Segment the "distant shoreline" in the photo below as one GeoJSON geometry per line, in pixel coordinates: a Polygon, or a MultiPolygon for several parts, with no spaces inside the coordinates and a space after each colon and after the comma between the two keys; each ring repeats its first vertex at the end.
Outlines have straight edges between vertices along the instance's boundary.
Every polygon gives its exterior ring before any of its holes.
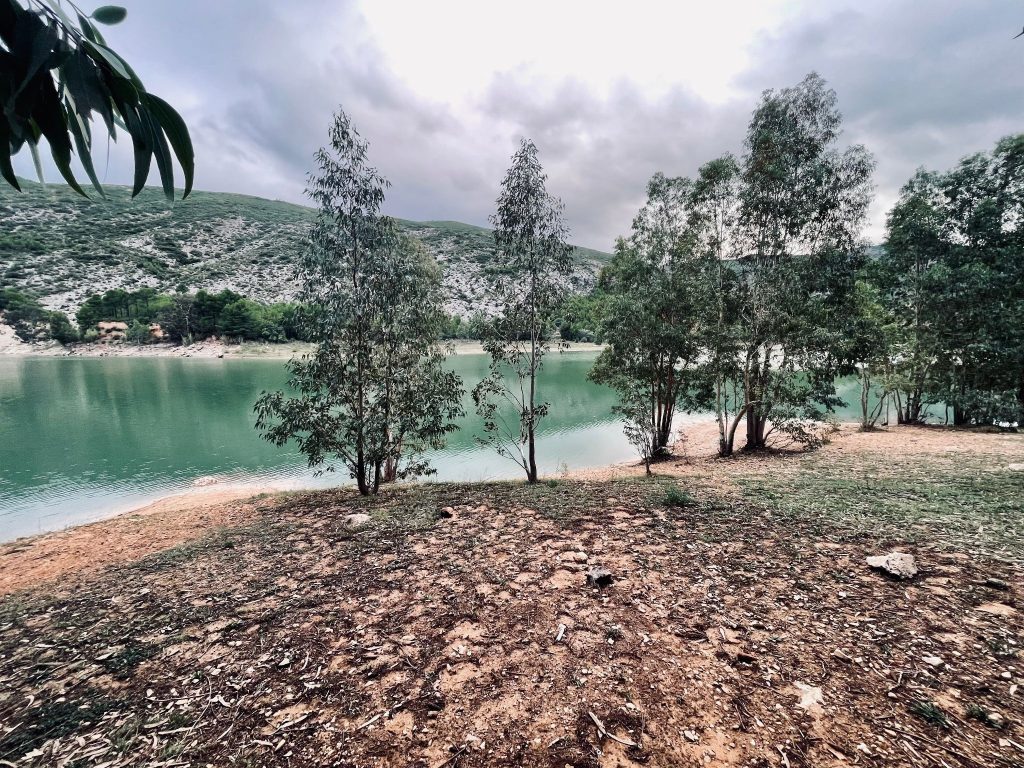
{"type": "MultiPolygon", "coordinates": [[[[276,343],[244,342],[240,344],[227,344],[217,341],[205,341],[187,345],[177,345],[164,343],[141,345],[122,342],[102,343],[77,343],[66,346],[53,342],[38,344],[25,343],[0,333],[0,359],[8,357],[115,358],[172,357],[177,358],[228,359],[286,359],[310,352],[314,345],[300,342],[276,343]]],[[[458,340],[452,342],[455,355],[484,354],[481,342],[458,340]]],[[[572,343],[564,351],[570,353],[602,351],[603,345],[584,343],[572,343]]]]}

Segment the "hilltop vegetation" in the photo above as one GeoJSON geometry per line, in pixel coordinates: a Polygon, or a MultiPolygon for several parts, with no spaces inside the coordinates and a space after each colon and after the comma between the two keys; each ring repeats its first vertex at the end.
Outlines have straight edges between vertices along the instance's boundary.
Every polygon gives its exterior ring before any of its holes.
{"type": "MultiPolygon", "coordinates": [[[[315,211],[302,206],[237,194],[195,192],[186,200],[170,205],[156,189],[147,189],[132,201],[128,187],[106,186],[107,199],[82,199],[64,185],[42,185],[22,180],[23,193],[0,187],[0,216],[6,224],[0,236],[0,285],[35,295],[47,309],[59,310],[73,316],[89,295],[115,289],[153,288],[161,292],[206,290],[214,293],[228,289],[256,302],[273,303],[292,300],[298,287],[295,266],[315,211]]],[[[493,262],[493,238],[489,229],[450,221],[416,222],[398,220],[400,230],[419,239],[444,268],[443,288],[447,312],[467,318],[489,304],[487,276],[493,262]]],[[[574,292],[587,291],[608,254],[578,247],[575,252],[577,268],[570,282],[574,292]]]]}

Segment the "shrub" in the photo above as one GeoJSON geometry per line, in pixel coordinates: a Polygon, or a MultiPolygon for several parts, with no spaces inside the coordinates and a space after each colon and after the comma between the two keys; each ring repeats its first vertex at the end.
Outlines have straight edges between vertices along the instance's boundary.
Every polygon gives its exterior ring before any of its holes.
{"type": "Polygon", "coordinates": [[[665,494],[665,502],[666,506],[675,507],[687,507],[694,504],[694,498],[685,490],[674,485],[667,488],[665,494]]]}

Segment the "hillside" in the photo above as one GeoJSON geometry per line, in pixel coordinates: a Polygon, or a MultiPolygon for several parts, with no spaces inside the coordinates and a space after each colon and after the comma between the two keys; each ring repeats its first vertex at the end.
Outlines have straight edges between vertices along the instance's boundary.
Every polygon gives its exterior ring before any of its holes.
{"type": "MultiPolygon", "coordinates": [[[[24,193],[0,186],[0,285],[30,290],[39,296],[46,307],[74,313],[88,295],[114,288],[136,289],[146,285],[164,291],[178,288],[218,290],[228,288],[260,301],[274,301],[292,297],[297,289],[295,261],[314,211],[304,206],[237,194],[194,192],[189,199],[169,205],[157,189],[148,189],[132,201],[127,187],[107,186],[107,200],[81,198],[64,186],[23,181],[24,193]]],[[[487,305],[487,269],[494,255],[490,229],[449,221],[415,222],[399,220],[400,228],[421,240],[443,266],[447,308],[451,313],[466,316],[487,305]]],[[[609,254],[578,248],[579,269],[573,280],[574,290],[586,290],[609,254]]]]}

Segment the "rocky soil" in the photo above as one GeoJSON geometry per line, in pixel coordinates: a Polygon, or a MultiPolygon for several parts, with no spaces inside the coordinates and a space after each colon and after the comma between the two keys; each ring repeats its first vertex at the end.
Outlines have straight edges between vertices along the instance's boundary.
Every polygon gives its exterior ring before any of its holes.
{"type": "MultiPolygon", "coordinates": [[[[948,540],[939,526],[919,536],[883,517],[870,526],[801,508],[799,515],[731,488],[689,481],[701,466],[755,479],[762,459],[739,459],[727,465],[699,455],[653,479],[562,480],[540,485],[411,486],[368,501],[341,490],[238,501],[182,544],[126,562],[67,569],[53,581],[23,584],[0,604],[0,759],[17,766],[595,766],[1020,766],[1024,760],[1024,664],[1021,659],[1021,540],[997,550],[984,539],[948,540]],[[913,556],[917,575],[897,580],[865,560],[894,551],[913,556]],[[610,585],[587,584],[593,568],[611,571],[610,585]]],[[[853,436],[839,439],[818,454],[775,456],[775,466],[793,466],[791,481],[822,457],[840,474],[858,462],[853,436]]],[[[43,539],[18,542],[0,551],[0,568],[16,570],[37,557],[60,557],[43,539]]],[[[1024,454],[1023,440],[998,448],[999,462],[1024,454]]],[[[934,472],[921,494],[936,493],[952,478],[934,472]]],[[[839,487],[832,498],[819,496],[820,509],[852,499],[839,487]]],[[[120,519],[97,524],[112,532],[139,523],[120,519]]],[[[999,435],[966,440],[989,452],[999,435]]]]}

